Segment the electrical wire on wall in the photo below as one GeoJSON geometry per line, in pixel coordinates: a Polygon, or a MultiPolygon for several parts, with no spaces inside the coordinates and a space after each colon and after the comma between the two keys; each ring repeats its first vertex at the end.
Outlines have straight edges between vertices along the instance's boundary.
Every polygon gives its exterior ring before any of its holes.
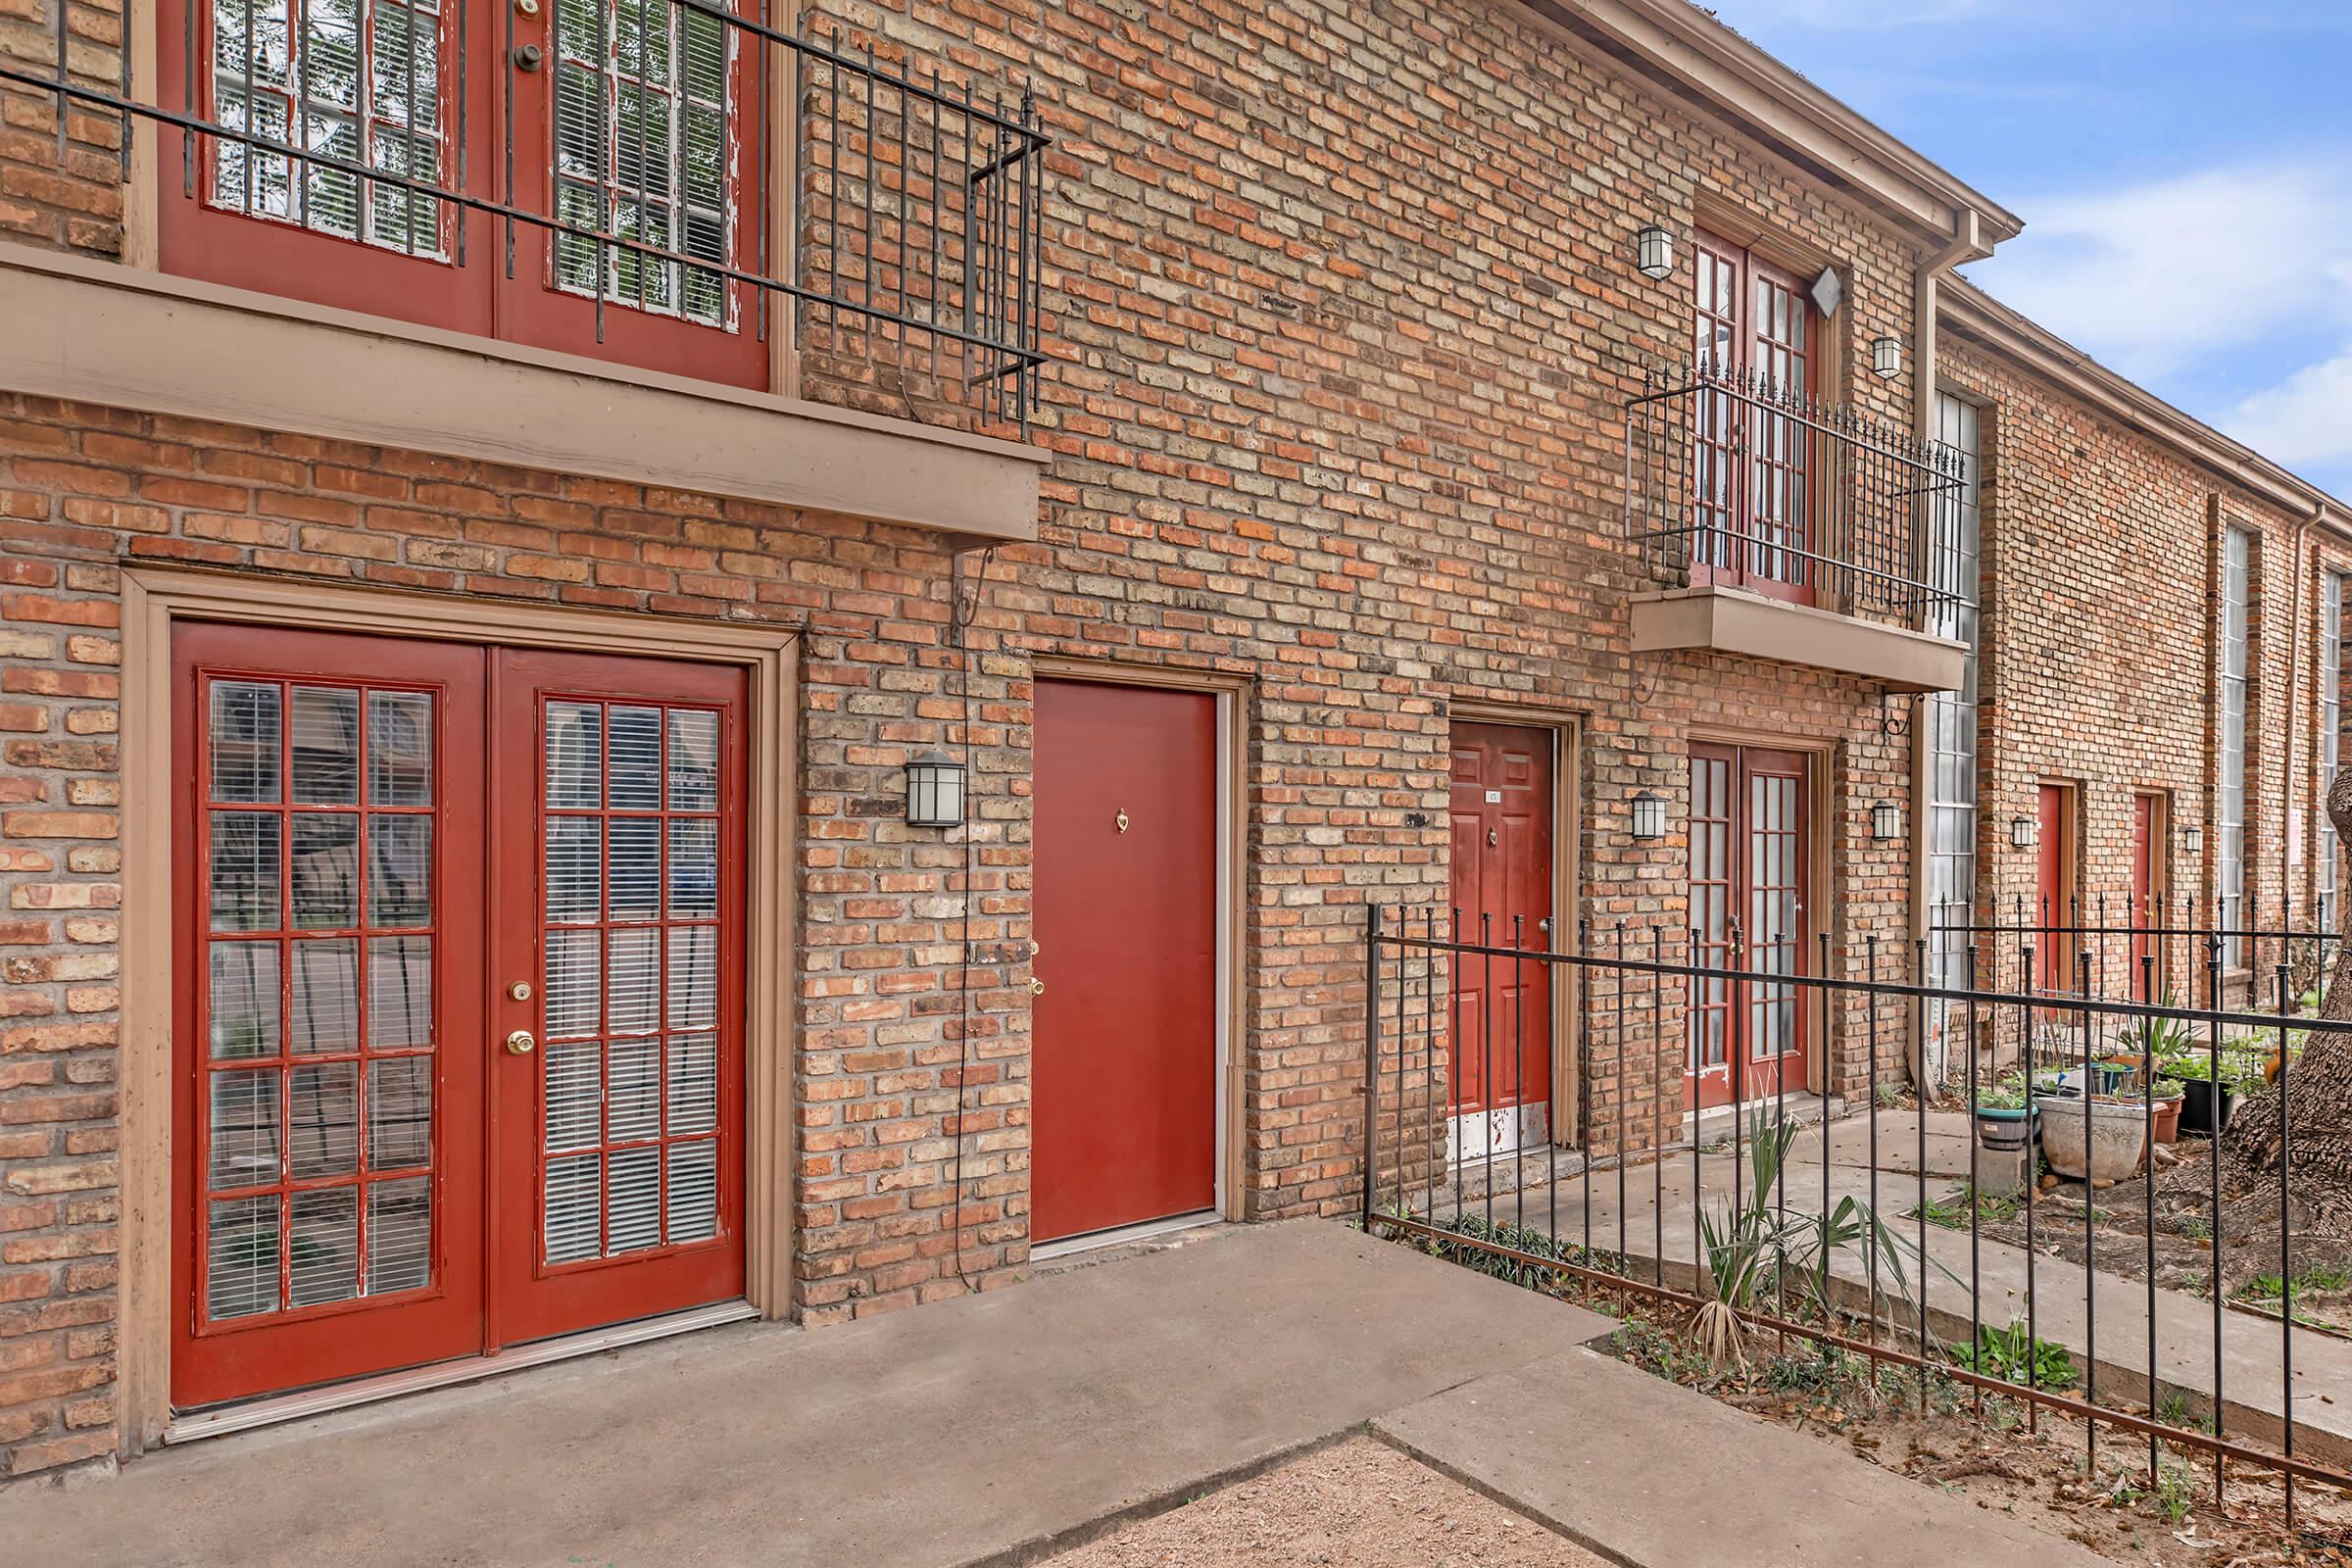
{"type": "Polygon", "coordinates": [[[956,650],[956,701],[961,729],[957,756],[964,768],[965,787],[961,854],[962,896],[959,916],[959,956],[957,988],[958,1049],[953,1166],[954,1203],[952,1213],[955,1270],[967,1289],[979,1288],[965,1270],[963,1238],[965,1124],[972,1060],[970,988],[975,956],[972,936],[975,830],[971,733],[973,722],[969,674],[973,654],[966,637],[976,616],[996,549],[993,545],[981,552],[976,573],[966,573],[967,553],[958,553],[954,559],[949,643],[956,650]]]}

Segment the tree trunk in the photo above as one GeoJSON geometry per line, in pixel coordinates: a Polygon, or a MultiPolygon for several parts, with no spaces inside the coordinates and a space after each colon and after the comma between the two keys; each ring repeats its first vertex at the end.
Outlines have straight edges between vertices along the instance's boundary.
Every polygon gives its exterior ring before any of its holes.
{"type": "MultiPolygon", "coordinates": [[[[2265,1212],[2276,1235],[2283,1149],[2297,1239],[2308,1230],[2336,1239],[2352,1233],[2352,1030],[2312,1029],[2300,1055],[2280,1074],[2280,1081],[2241,1102],[2217,1149],[2226,1218],[2265,1212]]],[[[2318,1016],[2352,1025],[2352,943],[2338,949],[2318,1016]]],[[[2352,846],[2352,768],[2338,772],[2328,796],[2328,811],[2341,842],[2352,846]]],[[[2164,1186],[2182,1197],[2192,1197],[2212,1176],[2200,1167],[2180,1167],[2164,1186]]]]}

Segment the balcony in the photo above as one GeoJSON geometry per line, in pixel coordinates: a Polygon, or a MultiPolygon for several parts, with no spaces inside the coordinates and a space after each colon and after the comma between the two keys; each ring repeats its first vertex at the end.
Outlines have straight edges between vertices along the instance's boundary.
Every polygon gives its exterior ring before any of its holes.
{"type": "Polygon", "coordinates": [[[90,124],[120,122],[133,217],[124,250],[147,266],[0,245],[0,314],[25,329],[0,337],[0,388],[621,478],[994,537],[1034,536],[1039,451],[1026,445],[1039,372],[1044,135],[1027,92],[910,59],[886,60],[858,33],[777,30],[719,0],[557,0],[501,7],[419,0],[354,0],[328,11],[287,0],[158,0],[158,67],[125,92],[59,17],[54,69],[32,52],[0,57],[0,83],[35,88],[56,104],[60,165],[72,127],[85,169],[90,124]]]}
{"type": "Polygon", "coordinates": [[[1631,610],[1636,652],[1708,651],[1866,677],[1892,691],[1956,690],[1964,676],[1965,647],[1951,636],[1964,608],[1958,521],[1964,484],[1959,454],[1851,411],[1819,404],[1757,378],[1704,368],[1670,378],[1653,377],[1627,409],[1626,520],[1651,589],[1637,596],[1631,610]]]}

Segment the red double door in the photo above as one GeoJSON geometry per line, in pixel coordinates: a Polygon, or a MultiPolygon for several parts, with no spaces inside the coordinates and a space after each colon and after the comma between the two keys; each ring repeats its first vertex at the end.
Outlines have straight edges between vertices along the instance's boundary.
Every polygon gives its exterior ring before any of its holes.
{"type": "Polygon", "coordinates": [[[1798,752],[1693,743],[1690,762],[1690,920],[1698,966],[1739,972],[1755,978],[1695,977],[1687,1043],[1686,1104],[1703,1108],[1807,1088],[1809,996],[1806,989],[1768,977],[1807,973],[1810,931],[1805,900],[1811,852],[1809,760],[1798,752]]]}
{"type": "Polygon", "coordinates": [[[426,1363],[742,1295],[745,679],[720,666],[228,626],[190,625],[174,637],[174,1403],[182,1408],[426,1363]]]}

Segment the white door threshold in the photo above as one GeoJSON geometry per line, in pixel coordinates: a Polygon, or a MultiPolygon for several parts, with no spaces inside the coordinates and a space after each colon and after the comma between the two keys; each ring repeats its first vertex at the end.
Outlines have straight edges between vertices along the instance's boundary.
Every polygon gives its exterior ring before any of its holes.
{"type": "Polygon", "coordinates": [[[183,1414],[175,1414],[162,1435],[165,1445],[177,1445],[328,1413],[426,1391],[469,1383],[504,1374],[757,1317],[757,1307],[737,1299],[519,1346],[487,1354],[429,1364],[183,1414]]]}
{"type": "Polygon", "coordinates": [[[1046,1262],[1102,1249],[1149,1241],[1162,1236],[1221,1222],[1222,1216],[1215,1208],[1063,1238],[1031,1249],[1031,1259],[1036,1262],[1046,1262]]]}

